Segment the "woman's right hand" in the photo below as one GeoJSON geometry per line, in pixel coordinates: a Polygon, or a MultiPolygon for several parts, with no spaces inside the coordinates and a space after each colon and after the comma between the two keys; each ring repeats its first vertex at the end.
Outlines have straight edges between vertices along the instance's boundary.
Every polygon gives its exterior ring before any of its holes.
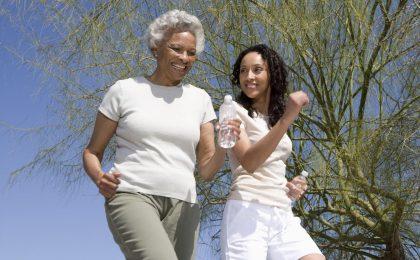
{"type": "MultiPolygon", "coordinates": [[[[239,140],[240,138],[241,131],[240,127],[242,123],[243,122],[239,119],[237,118],[228,121],[228,125],[232,130],[236,138],[236,140],[239,140]]],[[[215,129],[218,133],[220,129],[220,124],[221,123],[217,122],[215,124],[215,129]]]]}
{"type": "Polygon", "coordinates": [[[301,198],[306,191],[308,186],[307,181],[306,179],[302,179],[301,176],[296,176],[290,181],[286,183],[287,193],[288,197],[294,199],[294,200],[298,200],[301,199],[301,198]]]}
{"type": "Polygon", "coordinates": [[[285,111],[283,117],[291,121],[292,122],[295,120],[302,108],[308,104],[309,104],[309,99],[306,93],[302,91],[297,91],[290,94],[287,101],[285,111]]]}
{"type": "Polygon", "coordinates": [[[115,173],[100,173],[100,175],[96,183],[99,189],[99,191],[105,198],[109,199],[113,197],[116,193],[117,188],[120,183],[119,177],[120,179],[121,174],[119,173],[113,172],[115,173]]]}

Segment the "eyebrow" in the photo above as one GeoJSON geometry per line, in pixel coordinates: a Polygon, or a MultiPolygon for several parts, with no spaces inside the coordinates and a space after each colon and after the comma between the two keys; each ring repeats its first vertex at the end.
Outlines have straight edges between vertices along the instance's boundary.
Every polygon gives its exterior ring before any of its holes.
{"type": "Polygon", "coordinates": [[[173,47],[187,49],[189,51],[196,51],[196,48],[189,49],[184,47],[184,46],[181,45],[183,44],[175,43],[171,43],[169,42],[167,43],[168,47],[173,47]]]}
{"type": "MultiPolygon", "coordinates": [[[[263,66],[266,64],[262,63],[255,63],[257,64],[252,64],[251,67],[254,66],[263,66]]],[[[241,65],[240,68],[248,67],[246,65],[241,65]]]]}

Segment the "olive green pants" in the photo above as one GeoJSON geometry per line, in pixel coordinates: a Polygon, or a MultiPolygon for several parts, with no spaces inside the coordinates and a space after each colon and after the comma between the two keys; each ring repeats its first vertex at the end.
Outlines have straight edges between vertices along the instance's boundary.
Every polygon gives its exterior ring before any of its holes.
{"type": "Polygon", "coordinates": [[[175,199],[160,196],[137,193],[117,193],[115,197],[105,203],[105,209],[109,227],[115,240],[128,260],[177,260],[189,260],[194,258],[194,248],[198,233],[200,217],[200,212],[199,205],[190,203],[175,199]]]}

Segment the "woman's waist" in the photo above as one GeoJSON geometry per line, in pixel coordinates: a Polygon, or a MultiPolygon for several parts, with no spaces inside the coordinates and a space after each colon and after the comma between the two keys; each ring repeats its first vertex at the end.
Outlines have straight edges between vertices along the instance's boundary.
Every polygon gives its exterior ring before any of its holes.
{"type": "Polygon", "coordinates": [[[236,200],[245,201],[267,206],[280,208],[282,210],[287,211],[291,211],[291,201],[288,197],[285,191],[281,190],[260,189],[256,190],[252,189],[248,189],[241,187],[237,189],[232,189],[229,195],[228,200],[236,200]]]}
{"type": "Polygon", "coordinates": [[[139,183],[146,186],[164,185],[169,184],[175,186],[188,186],[195,185],[195,180],[193,170],[186,168],[163,167],[157,166],[153,167],[149,167],[141,165],[132,165],[124,163],[122,164],[115,163],[109,172],[117,172],[121,174],[120,179],[124,182],[134,185],[136,185],[139,183]]]}
{"type": "Polygon", "coordinates": [[[233,180],[231,186],[231,190],[245,190],[247,191],[254,190],[257,192],[266,193],[275,192],[273,193],[282,192],[287,189],[285,189],[287,181],[285,177],[280,176],[275,178],[271,178],[264,176],[256,176],[255,174],[249,175],[251,174],[241,174],[243,175],[236,176],[233,180]]]}
{"type": "Polygon", "coordinates": [[[247,183],[251,183],[263,185],[284,185],[288,181],[285,177],[286,172],[286,168],[284,164],[278,164],[277,167],[259,167],[252,173],[247,172],[242,166],[238,166],[236,169],[232,169],[233,175],[233,183],[240,183],[244,182],[247,183]]]}

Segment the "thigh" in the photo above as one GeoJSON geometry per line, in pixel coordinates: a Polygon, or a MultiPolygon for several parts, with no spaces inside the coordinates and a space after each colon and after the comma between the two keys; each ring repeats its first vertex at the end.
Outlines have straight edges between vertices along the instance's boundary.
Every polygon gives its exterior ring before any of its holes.
{"type": "Polygon", "coordinates": [[[284,216],[283,228],[270,242],[268,252],[268,259],[276,260],[278,259],[291,260],[300,259],[300,258],[310,254],[317,254],[322,256],[322,254],[317,246],[305,229],[301,226],[299,218],[294,216],[290,212],[290,215],[284,216]]]}
{"type": "Polygon", "coordinates": [[[173,260],[177,259],[175,252],[161,221],[157,208],[147,195],[126,193],[118,193],[113,199],[105,204],[107,218],[108,224],[116,242],[118,243],[126,258],[127,259],[173,260]]]}
{"type": "Polygon", "coordinates": [[[174,205],[171,211],[165,218],[163,222],[164,227],[170,239],[172,240],[178,259],[187,260],[194,258],[195,246],[196,240],[198,236],[200,219],[200,209],[199,205],[182,201],[171,199],[177,201],[174,205]]]}
{"type": "Polygon", "coordinates": [[[252,204],[246,202],[235,200],[228,200],[224,210],[221,231],[221,259],[228,260],[265,260],[267,252],[267,226],[264,222],[264,216],[261,215],[257,208],[253,207],[252,204]]]}

